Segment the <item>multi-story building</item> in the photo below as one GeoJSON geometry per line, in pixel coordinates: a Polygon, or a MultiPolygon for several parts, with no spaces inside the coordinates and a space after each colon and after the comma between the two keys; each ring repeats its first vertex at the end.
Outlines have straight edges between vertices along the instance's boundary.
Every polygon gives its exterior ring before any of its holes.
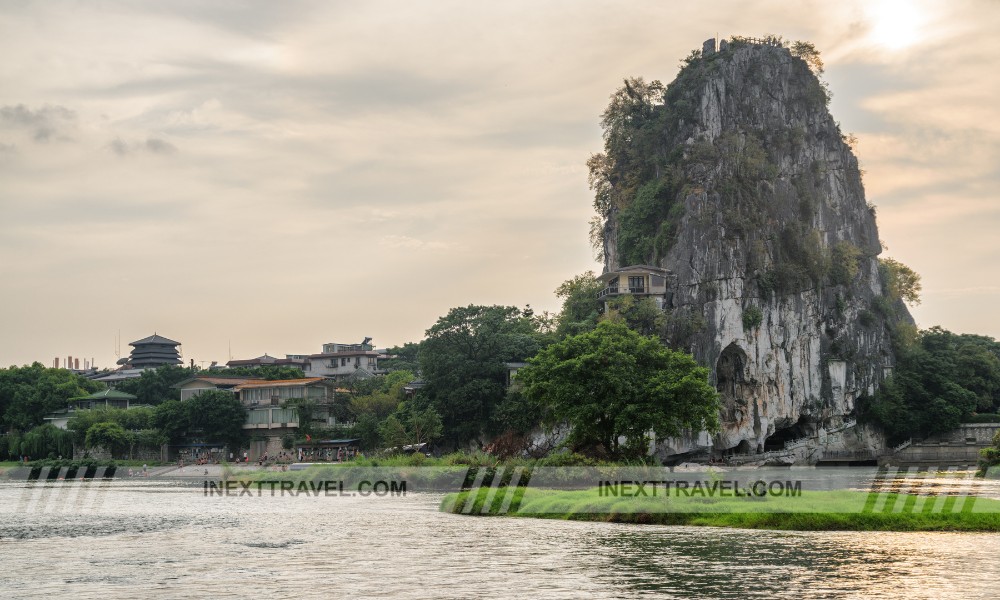
{"type": "Polygon", "coordinates": [[[309,363],[307,371],[309,375],[333,378],[339,380],[355,377],[367,377],[384,373],[386,371],[378,369],[378,361],[379,353],[373,350],[341,350],[311,355],[308,357],[309,363]]]}
{"type": "Polygon", "coordinates": [[[297,405],[301,401],[309,401],[308,416],[313,427],[329,427],[344,424],[343,411],[338,411],[338,391],[334,380],[322,377],[313,377],[283,380],[271,380],[241,377],[222,377],[213,375],[192,377],[175,385],[180,391],[181,401],[188,400],[205,391],[222,390],[233,393],[247,411],[243,427],[250,436],[249,459],[255,460],[264,455],[275,457],[283,451],[282,438],[289,435],[298,439],[303,417],[297,405]]]}
{"type": "Polygon", "coordinates": [[[182,361],[179,348],[180,343],[154,333],[154,335],[129,343],[133,348],[129,357],[117,360],[118,369],[106,374],[95,372],[87,378],[113,386],[121,381],[141,377],[144,371],[166,365],[181,365],[182,361]]]}
{"type": "Polygon", "coordinates": [[[351,344],[330,342],[322,345],[322,353],[312,354],[289,354],[283,359],[265,355],[252,359],[231,360],[227,363],[227,367],[247,367],[272,365],[298,367],[309,377],[322,377],[341,380],[353,377],[368,377],[374,375],[384,374],[384,370],[378,368],[379,353],[374,349],[370,338],[365,338],[364,342],[351,344]]]}
{"type": "Polygon", "coordinates": [[[330,427],[343,423],[337,419],[335,382],[320,376],[300,379],[284,380],[253,380],[245,382],[232,388],[248,412],[243,428],[257,439],[251,442],[250,454],[252,459],[264,454],[275,457],[282,449],[282,437],[289,434],[296,436],[303,416],[295,405],[296,401],[310,401],[309,417],[313,426],[330,427]]]}
{"type": "Polygon", "coordinates": [[[145,368],[153,368],[165,365],[178,365],[182,363],[178,347],[180,343],[158,335],[154,333],[154,335],[129,343],[133,347],[129,361],[129,367],[138,369],[145,368]]]}

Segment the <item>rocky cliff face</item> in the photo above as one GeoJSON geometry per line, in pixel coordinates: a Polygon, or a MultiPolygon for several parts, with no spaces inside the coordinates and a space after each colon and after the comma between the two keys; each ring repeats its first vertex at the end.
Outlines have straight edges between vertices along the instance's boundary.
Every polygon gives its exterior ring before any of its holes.
{"type": "Polygon", "coordinates": [[[638,162],[608,145],[607,181],[612,199],[604,212],[603,240],[606,272],[639,262],[668,269],[666,338],[674,345],[689,349],[710,371],[722,397],[722,432],[711,440],[705,435],[660,442],[660,455],[692,452],[711,444],[714,451],[749,452],[796,448],[799,462],[817,458],[817,452],[879,446],[881,437],[852,424],[857,398],[873,392],[894,365],[889,322],[910,317],[898,299],[887,298],[877,256],[882,252],[873,209],[867,204],[857,160],[828,111],[825,90],[806,62],[782,46],[736,43],[721,52],[692,59],[638,126],[633,118],[627,145],[645,144],[646,158],[638,162]]]}

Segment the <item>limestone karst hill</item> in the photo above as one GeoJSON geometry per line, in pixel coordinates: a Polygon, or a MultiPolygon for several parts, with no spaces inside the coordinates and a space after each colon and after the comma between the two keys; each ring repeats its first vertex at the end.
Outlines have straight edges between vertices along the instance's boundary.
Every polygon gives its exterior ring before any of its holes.
{"type": "MultiPolygon", "coordinates": [[[[593,228],[594,241],[605,260],[605,274],[647,271],[666,288],[651,290],[667,314],[666,336],[672,345],[690,350],[701,363],[709,365],[723,400],[723,432],[713,440],[714,450],[749,451],[784,449],[787,442],[798,439],[796,460],[809,462],[818,451],[872,448],[883,444],[878,435],[852,423],[857,399],[873,392],[894,366],[892,331],[912,321],[903,303],[887,284],[874,208],[867,203],[858,162],[828,107],[828,91],[817,75],[822,65],[808,43],[789,47],[775,40],[732,39],[717,46],[714,39],[689,57],[675,80],[667,86],[632,78],[614,95],[604,118],[606,152],[590,159],[591,177],[599,217],[593,228]]],[[[709,442],[705,435],[661,443],[661,454],[695,452],[709,442]]],[[[606,297],[613,300],[627,292],[615,288],[606,297]]]]}

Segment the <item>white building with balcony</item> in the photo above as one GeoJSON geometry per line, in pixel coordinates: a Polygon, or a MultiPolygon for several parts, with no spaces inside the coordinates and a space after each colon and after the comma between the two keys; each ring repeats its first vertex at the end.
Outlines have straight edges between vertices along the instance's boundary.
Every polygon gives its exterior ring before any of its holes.
{"type": "Polygon", "coordinates": [[[666,291],[667,270],[649,265],[633,265],[604,273],[597,278],[606,285],[597,297],[604,301],[606,311],[608,302],[613,299],[628,295],[636,297],[651,297],[656,301],[657,307],[663,309],[666,291]]]}
{"type": "Polygon", "coordinates": [[[319,377],[326,377],[341,380],[351,377],[365,377],[384,374],[384,370],[378,367],[379,354],[371,344],[371,338],[365,338],[363,342],[357,344],[327,343],[323,345],[323,352],[306,357],[309,363],[307,370],[310,376],[319,377]]]}

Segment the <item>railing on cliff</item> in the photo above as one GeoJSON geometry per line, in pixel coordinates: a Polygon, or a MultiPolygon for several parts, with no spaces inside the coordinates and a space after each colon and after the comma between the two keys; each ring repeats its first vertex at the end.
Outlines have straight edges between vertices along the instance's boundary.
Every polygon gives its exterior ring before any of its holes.
{"type": "Polygon", "coordinates": [[[779,38],[770,36],[763,38],[737,36],[732,36],[729,43],[744,43],[748,44],[778,47],[784,47],[783,41],[779,38]]]}
{"type": "Polygon", "coordinates": [[[785,450],[789,450],[804,445],[815,438],[807,436],[791,440],[785,442],[783,446],[785,450]]]}
{"type": "Polygon", "coordinates": [[[723,459],[728,463],[739,462],[762,461],[768,460],[774,458],[786,458],[791,456],[794,454],[786,450],[780,450],[778,451],[769,451],[761,453],[738,454],[730,455],[723,459]]]}
{"type": "Polygon", "coordinates": [[[844,422],[840,425],[836,427],[826,430],[826,433],[829,434],[838,433],[845,430],[856,426],[857,422],[856,420],[850,420],[844,422]]]}
{"type": "Polygon", "coordinates": [[[862,460],[877,460],[882,454],[876,450],[839,450],[835,451],[824,451],[820,461],[835,460],[851,460],[855,461],[862,460]]]}
{"type": "Polygon", "coordinates": [[[893,447],[890,453],[895,454],[905,449],[911,445],[915,441],[911,438],[903,442],[897,446],[893,447]]]}

